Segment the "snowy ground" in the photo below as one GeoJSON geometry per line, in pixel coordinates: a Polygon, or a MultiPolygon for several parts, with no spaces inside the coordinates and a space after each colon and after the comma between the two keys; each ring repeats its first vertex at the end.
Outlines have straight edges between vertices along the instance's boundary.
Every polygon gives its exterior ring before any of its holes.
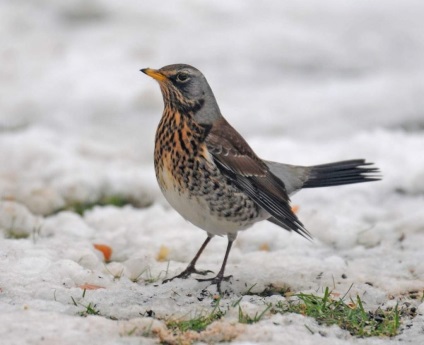
{"type": "MultiPolygon", "coordinates": [[[[157,67],[176,62],[190,63],[205,72],[225,116],[246,138],[261,157],[296,164],[315,164],[351,158],[366,158],[381,167],[385,179],[378,183],[301,192],[293,197],[293,203],[300,206],[299,216],[315,238],[312,244],[265,221],[239,236],[227,266],[234,279],[224,285],[223,307],[230,306],[255,284],[252,291],[260,292],[269,284],[289,287],[292,291],[321,293],[326,286],[343,295],[353,283],[350,296],[360,295],[369,309],[408,302],[417,308],[418,316],[404,322],[402,334],[392,339],[377,338],[357,339],[335,326],[328,328],[300,315],[267,315],[254,326],[237,323],[237,308],[231,308],[222,320],[213,324],[196,339],[205,342],[315,344],[369,344],[424,343],[424,304],[420,302],[424,286],[424,66],[424,4],[421,0],[281,1],[266,4],[258,1],[142,1],[5,1],[0,2],[0,198],[0,336],[2,344],[146,344],[172,340],[163,320],[192,316],[211,309],[212,298],[203,291],[214,293],[215,289],[193,279],[160,285],[166,270],[170,276],[183,270],[204,239],[205,234],[180,218],[164,201],[155,182],[152,164],[153,136],[163,107],[158,85],[137,70],[144,67],[157,67]],[[82,216],[70,211],[57,212],[77,202],[87,203],[114,196],[132,200],[137,207],[96,206],[82,216]],[[106,264],[101,253],[92,246],[97,242],[113,248],[111,262],[106,264]],[[79,316],[89,304],[99,311],[100,316],[79,316]],[[84,287],[103,287],[84,292],[84,287]]],[[[218,270],[225,250],[226,240],[216,237],[200,259],[199,268],[218,270]]],[[[253,314],[284,297],[243,296],[242,309],[253,314]]]]}

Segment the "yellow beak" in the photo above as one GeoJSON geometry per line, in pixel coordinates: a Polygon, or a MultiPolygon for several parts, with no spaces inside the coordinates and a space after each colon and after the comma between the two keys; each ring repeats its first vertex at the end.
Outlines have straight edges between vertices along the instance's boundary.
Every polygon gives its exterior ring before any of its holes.
{"type": "Polygon", "coordinates": [[[144,68],[146,69],[141,69],[142,72],[156,80],[160,82],[166,80],[167,78],[166,76],[159,71],[154,69],[148,68],[144,68]]]}

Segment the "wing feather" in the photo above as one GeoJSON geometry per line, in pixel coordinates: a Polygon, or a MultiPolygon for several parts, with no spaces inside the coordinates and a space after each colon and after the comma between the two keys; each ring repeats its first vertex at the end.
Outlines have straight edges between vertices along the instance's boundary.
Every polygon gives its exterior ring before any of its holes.
{"type": "Polygon", "coordinates": [[[311,236],[302,223],[292,211],[290,205],[290,200],[283,182],[272,173],[267,165],[257,156],[246,142],[236,130],[223,118],[213,125],[205,139],[209,151],[212,155],[215,163],[220,170],[222,174],[232,181],[237,187],[245,193],[260,207],[270,214],[274,223],[288,230],[292,230],[307,238],[311,238],[311,236]]]}

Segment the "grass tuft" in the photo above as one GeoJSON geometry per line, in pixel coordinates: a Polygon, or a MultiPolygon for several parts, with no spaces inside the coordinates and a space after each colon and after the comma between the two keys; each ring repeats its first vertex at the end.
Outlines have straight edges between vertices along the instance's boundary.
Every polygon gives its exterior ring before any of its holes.
{"type": "Polygon", "coordinates": [[[272,308],[272,304],[268,304],[266,308],[260,313],[257,312],[253,317],[244,312],[243,311],[240,305],[238,306],[239,310],[238,317],[238,321],[243,324],[253,324],[259,322],[265,314],[266,312],[272,308]]]}
{"type": "Polygon", "coordinates": [[[16,226],[17,220],[17,219],[16,215],[12,217],[12,218],[10,226],[4,228],[4,230],[5,238],[10,239],[24,239],[29,238],[30,234],[24,230],[24,229],[17,225],[16,226]]]}
{"type": "Polygon", "coordinates": [[[221,319],[226,313],[220,309],[219,305],[219,301],[217,301],[214,307],[210,313],[201,313],[195,316],[194,318],[186,320],[171,320],[167,322],[167,328],[183,333],[190,330],[200,332],[204,330],[212,323],[217,320],[221,319]]]}
{"type": "Polygon", "coordinates": [[[160,271],[157,275],[153,275],[151,271],[150,267],[146,267],[141,273],[136,276],[132,278],[130,278],[132,282],[137,283],[142,280],[146,285],[157,283],[159,280],[164,279],[167,277],[169,268],[169,261],[168,261],[166,270],[164,270],[160,271]]]}
{"type": "Polygon", "coordinates": [[[100,313],[100,311],[96,309],[95,310],[96,306],[97,305],[90,303],[86,306],[84,306],[85,308],[86,309],[80,312],[79,313],[80,316],[85,317],[88,315],[99,315],[100,313]]]}
{"type": "Polygon", "coordinates": [[[253,284],[243,295],[251,295],[263,297],[269,297],[275,295],[277,295],[285,297],[289,297],[293,295],[289,286],[277,286],[273,284],[268,284],[270,285],[265,286],[264,290],[259,292],[252,292],[252,290],[256,285],[257,284],[253,284]]]}
{"type": "Polygon", "coordinates": [[[319,324],[329,325],[338,325],[339,327],[348,331],[353,335],[358,337],[387,336],[391,337],[398,334],[400,325],[400,312],[398,306],[384,310],[380,308],[375,311],[365,311],[361,298],[357,296],[355,301],[351,299],[349,303],[345,303],[344,296],[339,299],[333,299],[329,288],[327,287],[322,297],[311,294],[307,294],[301,293],[294,296],[298,298],[298,301],[281,302],[277,303],[273,310],[275,313],[296,313],[315,318],[319,324]]]}
{"type": "Polygon", "coordinates": [[[151,204],[142,204],[138,201],[133,198],[127,196],[115,195],[108,196],[102,196],[97,200],[89,202],[83,202],[75,201],[54,212],[56,213],[67,210],[68,211],[72,211],[77,213],[82,216],[86,211],[90,210],[96,206],[111,206],[122,207],[126,205],[131,205],[138,208],[148,207],[151,204]]]}
{"type": "MultiPolygon", "coordinates": [[[[73,296],[71,296],[72,304],[77,307],[81,305],[84,309],[77,314],[80,316],[85,317],[89,315],[100,315],[100,311],[97,309],[96,308],[96,304],[90,302],[88,305],[85,305],[81,303],[76,301],[73,296]]],[[[82,299],[84,299],[86,294],[86,289],[84,289],[82,295],[82,299]]]]}
{"type": "Polygon", "coordinates": [[[5,231],[5,238],[10,239],[25,239],[29,237],[31,235],[28,233],[26,233],[22,231],[10,228],[5,231]]]}

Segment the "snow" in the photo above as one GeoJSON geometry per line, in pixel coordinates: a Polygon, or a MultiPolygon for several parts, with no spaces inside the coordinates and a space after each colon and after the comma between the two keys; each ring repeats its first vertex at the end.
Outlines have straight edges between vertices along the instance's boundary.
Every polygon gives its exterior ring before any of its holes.
{"type": "MultiPolygon", "coordinates": [[[[309,165],[353,158],[365,158],[381,168],[384,178],[382,182],[333,188],[300,191],[291,200],[300,207],[299,216],[316,240],[308,242],[265,221],[238,235],[226,269],[234,278],[222,286],[227,293],[219,303],[228,313],[202,333],[190,332],[190,339],[198,342],[332,344],[424,344],[424,305],[420,300],[424,286],[424,134],[424,85],[423,2],[418,0],[394,1],[284,1],[264,3],[255,1],[205,2],[190,0],[169,2],[45,1],[3,1],[0,5],[1,36],[0,111],[0,332],[2,344],[152,344],[175,340],[164,321],[210,311],[215,287],[189,279],[160,284],[166,273],[170,277],[184,269],[204,240],[206,234],[182,219],[164,200],[155,181],[152,160],[154,134],[163,107],[157,83],[141,74],[138,69],[182,62],[197,66],[207,77],[227,119],[240,131],[261,157],[287,163],[309,165]],[[315,320],[297,314],[267,315],[258,324],[246,325],[237,323],[237,309],[230,306],[240,298],[243,309],[252,315],[284,297],[241,296],[250,288],[258,293],[268,285],[291,287],[292,292],[322,293],[326,286],[338,294],[360,295],[368,309],[407,302],[417,306],[417,315],[398,337],[358,339],[337,327],[319,326],[315,320]],[[95,203],[104,197],[117,196],[130,200],[135,206],[96,206],[81,215],[63,209],[78,203],[95,203]],[[113,250],[111,262],[105,263],[102,253],[93,247],[97,243],[109,245],[113,250]],[[79,316],[91,304],[101,315],[79,316]],[[418,290],[418,300],[407,297],[418,290]]],[[[225,238],[214,238],[199,261],[198,267],[218,272],[226,246],[225,238]]]]}

